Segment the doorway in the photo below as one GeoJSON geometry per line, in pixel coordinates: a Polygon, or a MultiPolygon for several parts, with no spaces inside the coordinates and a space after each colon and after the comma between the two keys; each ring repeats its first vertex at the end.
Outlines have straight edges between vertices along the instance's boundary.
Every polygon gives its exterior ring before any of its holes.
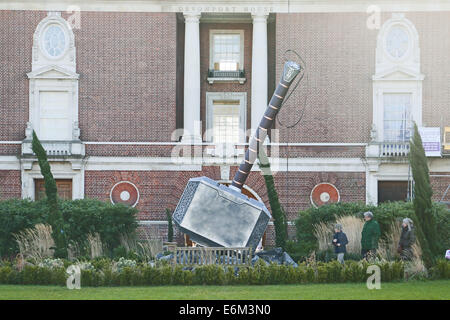
{"type": "MultiPolygon", "coordinates": [[[[72,200],[72,179],[55,179],[57,189],[57,193],[59,198],[65,200],[72,200]]],[[[45,186],[44,179],[34,179],[35,185],[35,199],[36,201],[41,200],[46,197],[45,190],[45,186]]]]}
{"type": "Polygon", "coordinates": [[[407,197],[408,185],[408,181],[378,181],[378,203],[390,201],[406,201],[407,197]]]}

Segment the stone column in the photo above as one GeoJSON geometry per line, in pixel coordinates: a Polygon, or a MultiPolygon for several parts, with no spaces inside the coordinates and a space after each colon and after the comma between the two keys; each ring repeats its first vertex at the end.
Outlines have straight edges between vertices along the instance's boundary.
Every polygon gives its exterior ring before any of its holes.
{"type": "Polygon", "coordinates": [[[258,126],[267,106],[268,100],[268,77],[267,62],[268,64],[267,55],[267,24],[268,14],[261,13],[252,15],[253,23],[252,57],[251,98],[251,123],[252,135],[258,126]]]}
{"type": "Polygon", "coordinates": [[[200,13],[184,13],[185,21],[185,45],[184,68],[184,131],[182,142],[189,143],[197,143],[202,142],[200,124],[200,44],[199,25],[200,13]]]}

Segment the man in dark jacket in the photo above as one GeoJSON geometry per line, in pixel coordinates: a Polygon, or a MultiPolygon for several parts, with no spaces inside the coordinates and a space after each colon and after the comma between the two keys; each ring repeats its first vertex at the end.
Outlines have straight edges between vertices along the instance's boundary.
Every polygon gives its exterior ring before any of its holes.
{"type": "Polygon", "coordinates": [[[363,227],[361,238],[361,253],[363,258],[367,258],[367,254],[375,254],[378,247],[379,238],[381,234],[378,222],[374,220],[372,212],[369,211],[364,213],[364,220],[366,221],[363,227]]]}
{"type": "Polygon", "coordinates": [[[336,224],[335,227],[335,233],[333,237],[333,244],[335,247],[335,252],[337,255],[337,259],[342,265],[344,262],[344,256],[346,252],[346,245],[348,244],[348,240],[346,235],[342,230],[342,225],[340,224],[336,224]]]}
{"type": "Polygon", "coordinates": [[[403,219],[402,228],[402,229],[398,247],[398,251],[402,260],[410,260],[413,258],[413,254],[412,247],[415,241],[415,236],[413,222],[410,218],[407,218],[403,219]]]}

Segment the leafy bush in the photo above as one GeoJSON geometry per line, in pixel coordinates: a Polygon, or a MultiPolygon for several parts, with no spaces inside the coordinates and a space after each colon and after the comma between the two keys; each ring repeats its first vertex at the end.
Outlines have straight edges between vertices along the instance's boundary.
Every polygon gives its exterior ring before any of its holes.
{"type": "MultiPolygon", "coordinates": [[[[382,203],[377,206],[369,205],[362,203],[338,203],[329,205],[325,205],[318,208],[311,208],[299,212],[299,215],[295,222],[296,226],[296,242],[292,241],[288,242],[286,250],[295,260],[299,261],[305,259],[313,251],[317,251],[318,247],[317,240],[313,233],[313,226],[319,223],[335,223],[337,218],[345,216],[356,216],[361,217],[363,212],[370,211],[374,214],[374,219],[379,223],[383,239],[385,238],[392,222],[407,217],[414,217],[414,210],[412,202],[400,202],[392,202],[382,203]]],[[[435,217],[437,225],[440,250],[444,253],[446,248],[450,248],[450,213],[444,205],[437,203],[433,204],[432,212],[435,217]]]]}
{"type": "MultiPolygon", "coordinates": [[[[159,264],[152,266],[145,264],[137,264],[133,266],[125,266],[119,273],[112,268],[112,260],[107,263],[102,260],[101,269],[93,268],[94,262],[81,270],[81,286],[148,286],[171,285],[252,285],[324,283],[365,282],[369,276],[366,271],[369,265],[374,264],[366,261],[348,261],[343,265],[335,261],[327,263],[322,262],[314,263],[300,263],[298,267],[273,264],[267,265],[262,261],[257,262],[254,267],[246,266],[237,267],[216,265],[198,266],[191,270],[180,265],[174,266],[167,264],[159,264]]],[[[66,280],[68,276],[65,271],[66,262],[63,267],[52,268],[29,265],[20,270],[9,265],[0,266],[0,284],[66,285],[66,280]]],[[[374,263],[381,268],[381,279],[384,282],[404,280],[404,262],[380,262],[374,263]]],[[[441,259],[432,269],[432,278],[439,279],[448,279],[450,275],[450,262],[441,259]]]]}
{"type": "Polygon", "coordinates": [[[448,260],[442,259],[438,259],[435,265],[431,268],[430,272],[433,279],[450,279],[450,261],[448,260]]]}
{"type": "MultiPolygon", "coordinates": [[[[120,245],[120,234],[133,233],[137,227],[137,218],[136,220],[137,209],[120,204],[114,205],[108,202],[90,199],[83,199],[81,200],[68,200],[59,202],[60,210],[64,220],[64,225],[63,229],[67,240],[78,245],[80,247],[86,247],[86,240],[88,235],[98,233],[103,243],[107,244],[110,250],[112,250],[120,245]]],[[[47,223],[49,219],[49,209],[46,200],[36,201],[14,199],[12,200],[0,201],[0,256],[8,256],[18,254],[18,247],[13,235],[27,228],[30,228],[39,223],[47,223]]]]}

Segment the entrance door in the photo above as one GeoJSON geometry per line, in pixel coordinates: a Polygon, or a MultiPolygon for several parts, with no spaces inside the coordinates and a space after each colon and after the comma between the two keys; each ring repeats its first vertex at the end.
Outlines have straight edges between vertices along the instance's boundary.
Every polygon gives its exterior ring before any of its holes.
{"type": "Polygon", "coordinates": [[[408,183],[407,181],[378,181],[378,203],[390,201],[405,201],[407,197],[407,193],[408,183]]]}
{"type": "MultiPolygon", "coordinates": [[[[72,179],[55,179],[56,184],[57,188],[58,197],[61,199],[66,200],[71,200],[72,198],[72,179]]],[[[40,200],[46,197],[45,190],[44,179],[35,179],[35,201],[40,200]]]]}

